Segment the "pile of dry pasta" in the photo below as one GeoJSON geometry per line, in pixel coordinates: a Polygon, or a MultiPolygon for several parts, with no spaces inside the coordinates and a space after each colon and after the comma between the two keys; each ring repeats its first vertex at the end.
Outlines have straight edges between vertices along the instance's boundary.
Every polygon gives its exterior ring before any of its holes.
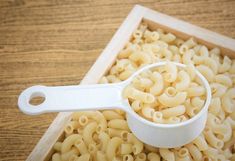
{"type": "Polygon", "coordinates": [[[187,120],[191,118],[197,114],[204,107],[205,101],[205,97],[206,91],[202,84],[200,79],[196,76],[196,71],[193,65],[188,65],[184,68],[180,68],[171,62],[167,62],[165,65],[148,70],[141,73],[134,78],[130,85],[125,88],[123,94],[124,98],[128,98],[129,103],[134,111],[138,113],[142,117],[148,120],[156,123],[171,124],[179,123],[187,120]]]}
{"type": "MultiPolygon", "coordinates": [[[[124,112],[119,110],[92,111],[80,112],[73,113],[72,119],[65,128],[65,137],[63,141],[58,141],[54,146],[54,153],[51,160],[54,161],[161,161],[188,161],[192,160],[199,161],[214,161],[235,160],[235,65],[235,61],[226,56],[222,56],[219,49],[215,48],[210,50],[205,46],[199,44],[192,38],[185,41],[170,33],[166,33],[162,30],[150,31],[144,23],[134,32],[131,40],[119,54],[115,63],[110,70],[108,74],[101,79],[99,83],[110,83],[119,82],[125,80],[134,72],[145,65],[161,61],[171,61],[178,62],[194,67],[201,72],[208,81],[210,85],[212,93],[212,100],[210,105],[206,127],[202,133],[193,141],[185,146],[168,149],[152,147],[141,142],[132,134],[127,124],[124,112]]],[[[200,95],[193,99],[189,98],[185,102],[187,106],[196,107],[198,102],[203,101],[204,96],[200,95]]],[[[200,88],[194,88],[192,92],[200,92],[200,88]]],[[[198,87],[192,83],[190,87],[198,87]]]]}

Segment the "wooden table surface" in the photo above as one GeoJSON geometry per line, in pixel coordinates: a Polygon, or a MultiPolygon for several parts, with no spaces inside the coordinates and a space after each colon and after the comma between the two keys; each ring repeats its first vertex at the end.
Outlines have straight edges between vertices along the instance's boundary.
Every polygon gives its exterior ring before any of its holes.
{"type": "Polygon", "coordinates": [[[17,97],[22,90],[30,86],[38,84],[45,85],[63,85],[78,84],[95,61],[110,39],[135,4],[140,4],[181,19],[216,32],[235,38],[235,0],[211,0],[204,2],[204,0],[194,1],[172,1],[168,0],[164,1],[148,0],[144,2],[135,0],[128,1],[122,0],[111,1],[107,0],[87,1],[83,0],[79,1],[65,0],[42,0],[38,1],[32,0],[1,0],[0,3],[0,150],[0,161],[25,160],[38,141],[55,117],[57,113],[34,116],[27,116],[20,112],[17,107],[17,97]]]}

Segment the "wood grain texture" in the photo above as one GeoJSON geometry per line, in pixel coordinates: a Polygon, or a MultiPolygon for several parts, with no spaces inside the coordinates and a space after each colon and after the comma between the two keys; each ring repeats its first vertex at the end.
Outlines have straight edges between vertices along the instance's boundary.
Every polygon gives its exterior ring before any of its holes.
{"type": "Polygon", "coordinates": [[[52,1],[43,0],[39,1],[27,0],[2,0],[0,3],[0,109],[0,161],[21,160],[25,160],[31,151],[54,118],[57,114],[45,114],[33,117],[22,114],[17,107],[17,98],[20,92],[27,87],[37,84],[48,85],[61,85],[78,84],[100,53],[129,12],[135,4],[140,4],[158,11],[225,35],[235,38],[235,1],[216,0],[210,1],[158,1],[153,0],[139,1],[126,1],[122,0],[114,1],[105,0],[93,1],[51,0],[52,1]]]}

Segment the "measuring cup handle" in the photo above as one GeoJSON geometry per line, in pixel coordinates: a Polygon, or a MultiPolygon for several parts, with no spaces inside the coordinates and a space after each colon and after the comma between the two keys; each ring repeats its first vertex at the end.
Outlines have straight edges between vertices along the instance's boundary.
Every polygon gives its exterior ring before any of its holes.
{"type": "Polygon", "coordinates": [[[123,86],[116,84],[108,84],[90,85],[68,86],[47,87],[45,86],[33,86],[23,91],[20,95],[18,99],[18,105],[21,111],[27,114],[33,115],[38,114],[49,112],[75,111],[88,110],[93,110],[108,109],[119,108],[123,107],[123,103],[122,92],[123,86]],[[32,98],[40,96],[45,98],[43,103],[37,105],[33,105],[28,102],[32,99],[32,98]]]}

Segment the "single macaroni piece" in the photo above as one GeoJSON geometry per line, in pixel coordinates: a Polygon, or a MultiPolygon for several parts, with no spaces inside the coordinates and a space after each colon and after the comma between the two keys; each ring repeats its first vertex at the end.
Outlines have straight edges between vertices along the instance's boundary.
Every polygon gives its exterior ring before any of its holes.
{"type": "Polygon", "coordinates": [[[187,92],[179,92],[171,93],[175,91],[172,90],[176,90],[175,89],[168,87],[170,88],[166,89],[165,93],[164,93],[158,97],[158,101],[165,106],[171,107],[180,105],[181,104],[186,100],[187,96],[187,92]]]}
{"type": "Polygon", "coordinates": [[[166,73],[164,75],[164,80],[167,82],[174,82],[176,80],[177,76],[177,66],[175,64],[171,63],[167,63],[165,66],[165,69],[166,73]]]}
{"type": "Polygon", "coordinates": [[[133,37],[136,39],[141,39],[143,35],[143,32],[142,31],[137,29],[137,31],[136,29],[133,33],[133,37]]]}
{"type": "Polygon", "coordinates": [[[79,122],[77,121],[72,121],[70,122],[66,125],[66,126],[64,130],[66,134],[72,134],[74,130],[78,128],[79,126],[79,122]]]}
{"type": "Polygon", "coordinates": [[[136,138],[132,133],[128,133],[127,138],[127,142],[133,144],[132,149],[132,150],[135,155],[140,153],[143,149],[143,143],[136,138]]]}
{"type": "Polygon", "coordinates": [[[88,124],[89,120],[87,116],[85,115],[81,115],[78,120],[79,124],[82,126],[86,126],[88,124]]]}
{"type": "Polygon", "coordinates": [[[199,50],[199,55],[201,56],[208,57],[209,56],[209,52],[207,47],[203,45],[202,45],[200,49],[199,50]]]}
{"type": "Polygon", "coordinates": [[[230,69],[232,62],[230,58],[226,56],[224,56],[223,62],[224,63],[220,64],[219,69],[219,73],[223,73],[228,71],[230,69]]]}
{"type": "Polygon", "coordinates": [[[134,159],[132,155],[128,154],[124,155],[123,154],[123,158],[122,161],[134,161],[134,159]]]}
{"type": "Polygon", "coordinates": [[[134,99],[139,100],[145,103],[153,103],[155,99],[155,98],[152,94],[141,91],[131,86],[128,86],[124,91],[124,97],[126,98],[128,97],[134,99]]]}
{"type": "MultiPolygon", "coordinates": [[[[225,155],[221,155],[227,159],[230,159],[232,156],[232,151],[231,153],[230,149],[225,149],[225,151],[224,149],[222,153],[225,155]]],[[[224,158],[224,160],[225,160],[225,159],[224,158]]]]}
{"type": "Polygon", "coordinates": [[[197,43],[194,38],[191,38],[189,39],[182,44],[186,45],[188,48],[192,48],[196,46],[197,44],[197,43]]]}
{"type": "MultiPolygon", "coordinates": [[[[183,63],[187,65],[194,64],[193,60],[192,59],[195,53],[196,52],[192,49],[189,50],[185,49],[184,48],[184,47],[187,48],[186,46],[182,46],[182,49],[181,50],[186,50],[185,53],[183,53],[182,60],[183,63]]],[[[185,51],[181,51],[183,52],[185,51]]]]}
{"type": "Polygon", "coordinates": [[[108,160],[111,160],[117,155],[116,152],[118,148],[122,143],[122,139],[118,137],[114,137],[111,139],[110,140],[107,145],[106,154],[108,160]]]}
{"type": "Polygon", "coordinates": [[[213,71],[207,66],[203,65],[200,65],[196,67],[199,72],[206,78],[208,82],[213,82],[214,80],[215,75],[213,71]]]}
{"type": "Polygon", "coordinates": [[[206,89],[201,86],[193,86],[188,88],[187,87],[187,91],[186,89],[188,97],[194,97],[206,95],[205,94],[206,91],[204,90],[206,89]]]}
{"type": "Polygon", "coordinates": [[[125,130],[130,131],[130,130],[127,124],[127,121],[122,119],[113,119],[108,122],[108,127],[111,128],[125,130]]]}
{"type": "Polygon", "coordinates": [[[141,113],[142,111],[143,116],[146,118],[151,119],[153,117],[153,113],[156,111],[152,108],[148,107],[143,107],[141,113]]]}
{"type": "Polygon", "coordinates": [[[200,108],[196,106],[193,106],[190,101],[190,99],[187,99],[184,104],[185,104],[186,110],[186,114],[191,117],[195,116],[198,112],[199,112],[200,108]]]}
{"type": "Polygon", "coordinates": [[[202,152],[204,153],[204,154],[210,158],[215,160],[218,154],[219,154],[219,150],[215,148],[211,147],[208,147],[208,149],[202,152]]]}
{"type": "Polygon", "coordinates": [[[161,111],[164,117],[170,118],[168,117],[174,117],[179,116],[184,114],[186,110],[184,105],[180,105],[178,106],[177,106],[165,109],[161,111]]]}
{"type": "Polygon", "coordinates": [[[178,47],[180,47],[184,42],[182,39],[178,38],[176,38],[174,42],[174,44],[178,47]]]}
{"type": "Polygon", "coordinates": [[[109,83],[108,79],[104,76],[99,80],[100,85],[101,84],[109,83]]]}
{"type": "Polygon", "coordinates": [[[213,59],[209,57],[207,57],[203,59],[203,64],[204,64],[210,68],[214,73],[215,74],[219,73],[218,72],[218,66],[217,62],[213,59]]]}
{"type": "Polygon", "coordinates": [[[172,61],[180,63],[181,61],[181,56],[177,54],[176,54],[174,55],[173,56],[172,61]]]}
{"type": "Polygon", "coordinates": [[[181,119],[179,117],[173,116],[174,117],[170,117],[168,118],[163,120],[164,123],[169,124],[173,124],[180,123],[181,119]]]}
{"type": "Polygon", "coordinates": [[[163,78],[161,74],[157,72],[153,72],[151,75],[151,79],[154,81],[154,85],[151,87],[150,88],[150,93],[156,96],[160,94],[161,94],[161,91],[162,93],[164,87],[164,83],[163,78]]]}
{"type": "Polygon", "coordinates": [[[135,112],[137,112],[142,109],[143,105],[143,103],[142,102],[138,100],[134,100],[131,104],[132,107],[135,112]]]}
{"type": "Polygon", "coordinates": [[[135,49],[136,48],[132,45],[133,46],[130,46],[120,52],[118,56],[119,59],[128,58],[135,49]]]}
{"type": "Polygon", "coordinates": [[[232,87],[233,83],[231,78],[228,76],[224,74],[219,74],[215,76],[215,82],[219,83],[227,87],[232,87]]]}
{"type": "Polygon", "coordinates": [[[115,82],[118,82],[120,78],[120,80],[125,80],[132,75],[135,71],[136,70],[126,70],[122,72],[121,72],[119,76],[117,77],[119,78],[118,81],[115,82]]]}
{"type": "Polygon", "coordinates": [[[171,51],[166,48],[164,48],[163,50],[162,48],[161,55],[161,60],[168,61],[168,60],[172,60],[173,54],[171,51]]]}
{"type": "Polygon", "coordinates": [[[204,151],[208,149],[208,145],[204,137],[204,135],[201,135],[199,136],[194,140],[191,142],[195,144],[200,151],[204,151]]]}
{"type": "Polygon", "coordinates": [[[105,119],[109,121],[109,120],[116,119],[124,119],[124,117],[118,113],[114,111],[110,110],[106,110],[101,113],[104,115],[105,119]]]}
{"type": "Polygon", "coordinates": [[[140,153],[136,155],[135,161],[145,161],[147,159],[147,155],[144,153],[140,153]]]}
{"type": "Polygon", "coordinates": [[[98,148],[95,143],[92,143],[88,145],[88,151],[90,155],[91,153],[92,158],[94,158],[95,160],[96,156],[94,155],[96,155],[98,148]]]}
{"type": "Polygon", "coordinates": [[[174,161],[175,159],[175,157],[174,152],[173,152],[168,149],[160,148],[159,151],[162,158],[168,161],[174,161]]]}
{"type": "Polygon", "coordinates": [[[235,160],[235,84],[235,59],[231,59],[227,56],[223,56],[219,48],[210,49],[203,45],[196,42],[194,38],[183,40],[171,33],[166,32],[159,28],[153,31],[149,29],[147,23],[143,21],[133,34],[131,39],[119,53],[114,64],[107,73],[100,79],[99,83],[116,83],[127,79],[136,71],[147,64],[165,61],[173,61],[185,64],[187,68],[178,68],[173,64],[169,62],[166,66],[161,66],[145,71],[136,77],[130,86],[124,91],[123,96],[128,99],[129,103],[135,112],[142,117],[157,124],[175,124],[188,120],[196,115],[203,107],[205,103],[206,91],[196,73],[196,68],[203,74],[210,84],[212,97],[208,112],[206,127],[202,133],[190,143],[180,147],[168,149],[158,148],[150,146],[143,143],[135,137],[128,127],[126,120],[125,112],[121,110],[86,111],[74,112],[71,116],[71,120],[66,124],[62,138],[53,145],[54,152],[49,160],[54,161],[162,161],[187,161],[191,160],[200,161],[222,161],[235,160]]]}
{"type": "Polygon", "coordinates": [[[105,132],[101,132],[98,137],[101,143],[101,150],[104,152],[106,152],[107,146],[110,140],[110,136],[106,133],[105,132]]]}
{"type": "Polygon", "coordinates": [[[192,106],[197,107],[200,109],[204,106],[205,102],[205,100],[199,97],[193,97],[192,99],[191,97],[191,102],[192,106]]]}
{"type": "Polygon", "coordinates": [[[74,144],[75,147],[79,150],[80,154],[84,154],[88,153],[88,150],[86,145],[82,139],[78,139],[80,140],[76,140],[74,144]]]}
{"type": "Polygon", "coordinates": [[[157,112],[154,112],[152,118],[153,116],[153,122],[158,123],[164,123],[163,117],[163,113],[159,111],[155,111],[157,112]]]}
{"type": "Polygon", "coordinates": [[[211,83],[210,85],[213,98],[214,97],[222,97],[227,90],[229,88],[219,83],[211,83]]]}
{"type": "Polygon", "coordinates": [[[86,153],[88,154],[84,154],[80,156],[75,160],[77,161],[89,161],[91,157],[90,154],[86,153]]]}
{"type": "Polygon", "coordinates": [[[157,32],[151,32],[148,30],[147,29],[144,33],[144,37],[146,42],[150,42],[157,41],[160,37],[159,33],[157,32]]]}
{"type": "Polygon", "coordinates": [[[235,118],[233,119],[232,117],[228,116],[225,121],[227,121],[230,125],[233,130],[235,129],[235,118]]]}
{"type": "Polygon", "coordinates": [[[62,142],[59,142],[59,141],[55,143],[53,147],[54,150],[60,152],[61,150],[62,142]]]}
{"type": "Polygon", "coordinates": [[[208,114],[207,125],[212,128],[212,131],[217,125],[218,127],[221,123],[221,120],[216,116],[210,113],[208,114]]]}
{"type": "Polygon", "coordinates": [[[70,148],[72,149],[67,152],[61,154],[61,159],[62,161],[66,161],[69,160],[70,157],[74,155],[78,155],[79,153],[77,149],[73,147],[74,148],[70,148]]]}
{"type": "Polygon", "coordinates": [[[168,47],[170,51],[176,55],[177,55],[181,54],[179,52],[179,48],[175,45],[169,45],[168,47]]]}
{"type": "Polygon", "coordinates": [[[88,145],[95,142],[95,140],[94,142],[92,135],[93,137],[93,133],[95,133],[97,125],[97,124],[96,122],[92,122],[88,124],[84,129],[82,134],[84,141],[86,144],[87,145],[88,145]]]}
{"type": "Polygon", "coordinates": [[[152,152],[150,153],[148,153],[147,157],[149,161],[160,161],[161,160],[159,154],[152,152]]]}
{"type": "Polygon", "coordinates": [[[121,161],[122,160],[121,156],[119,157],[115,157],[111,160],[114,161],[121,161]]]}
{"type": "Polygon", "coordinates": [[[202,160],[202,156],[203,156],[201,152],[194,144],[190,143],[191,144],[187,144],[186,147],[188,148],[189,152],[194,160],[197,161],[201,161],[202,160]]]}
{"type": "Polygon", "coordinates": [[[195,67],[193,64],[190,64],[186,66],[186,71],[189,75],[192,82],[194,80],[196,76],[196,72],[195,67]]]}
{"type": "Polygon", "coordinates": [[[189,74],[186,73],[188,72],[186,72],[182,70],[182,71],[179,72],[178,75],[177,79],[179,80],[176,84],[175,86],[176,90],[181,91],[182,91],[186,90],[189,86],[191,81],[190,78],[189,74]]]}
{"type": "Polygon", "coordinates": [[[233,88],[229,89],[222,97],[222,101],[221,99],[222,103],[222,107],[224,111],[228,113],[232,113],[235,109],[235,99],[234,101],[235,97],[235,88],[233,88]]]}
{"type": "Polygon", "coordinates": [[[176,160],[191,161],[191,156],[190,158],[189,150],[187,148],[183,147],[184,148],[181,148],[177,151],[175,157],[176,155],[176,160]]]}
{"type": "Polygon", "coordinates": [[[235,74],[235,60],[233,58],[232,63],[232,65],[229,70],[229,74],[235,74]]]}
{"type": "Polygon", "coordinates": [[[185,121],[189,119],[189,117],[185,115],[181,115],[180,117],[179,115],[179,118],[181,122],[185,121]]]}
{"type": "Polygon", "coordinates": [[[211,128],[206,127],[204,133],[205,137],[207,141],[211,146],[215,148],[220,149],[223,147],[224,143],[222,140],[218,139],[212,131],[211,128]]]}
{"type": "Polygon", "coordinates": [[[151,63],[151,59],[150,55],[149,55],[146,53],[142,51],[136,51],[132,53],[129,57],[130,60],[137,64],[141,64],[139,63],[144,64],[149,64],[151,63]]]}
{"type": "Polygon", "coordinates": [[[165,42],[168,43],[169,43],[175,40],[176,38],[176,36],[170,33],[166,34],[160,34],[160,39],[165,42]]]}
{"type": "Polygon", "coordinates": [[[65,139],[61,146],[61,153],[65,153],[69,151],[69,149],[70,151],[72,147],[76,141],[77,140],[83,139],[82,138],[82,136],[78,134],[73,134],[71,135],[65,139]]]}
{"type": "Polygon", "coordinates": [[[107,132],[110,137],[115,137],[113,136],[119,137],[123,137],[123,134],[127,133],[129,131],[124,130],[109,128],[108,127],[107,132]]]}
{"type": "Polygon", "coordinates": [[[52,156],[52,161],[61,161],[61,155],[58,153],[54,153],[52,156]]]}
{"type": "Polygon", "coordinates": [[[219,125],[214,127],[213,130],[214,133],[217,134],[217,138],[218,138],[224,142],[226,142],[230,140],[232,136],[232,128],[229,121],[227,120],[226,120],[221,124],[219,125]]]}
{"type": "Polygon", "coordinates": [[[132,153],[132,144],[127,143],[129,144],[125,143],[123,144],[121,144],[120,149],[121,156],[122,155],[124,155],[132,153]]]}
{"type": "Polygon", "coordinates": [[[179,49],[179,51],[181,55],[185,55],[186,53],[189,49],[189,47],[187,45],[183,44],[182,44],[179,49]]]}
{"type": "Polygon", "coordinates": [[[137,78],[133,80],[133,85],[137,88],[143,89],[143,90],[147,89],[151,87],[153,83],[150,79],[146,78],[137,78]]]}
{"type": "Polygon", "coordinates": [[[97,161],[107,161],[105,153],[101,151],[97,151],[97,155],[96,153],[97,156],[96,157],[97,161]]]}

